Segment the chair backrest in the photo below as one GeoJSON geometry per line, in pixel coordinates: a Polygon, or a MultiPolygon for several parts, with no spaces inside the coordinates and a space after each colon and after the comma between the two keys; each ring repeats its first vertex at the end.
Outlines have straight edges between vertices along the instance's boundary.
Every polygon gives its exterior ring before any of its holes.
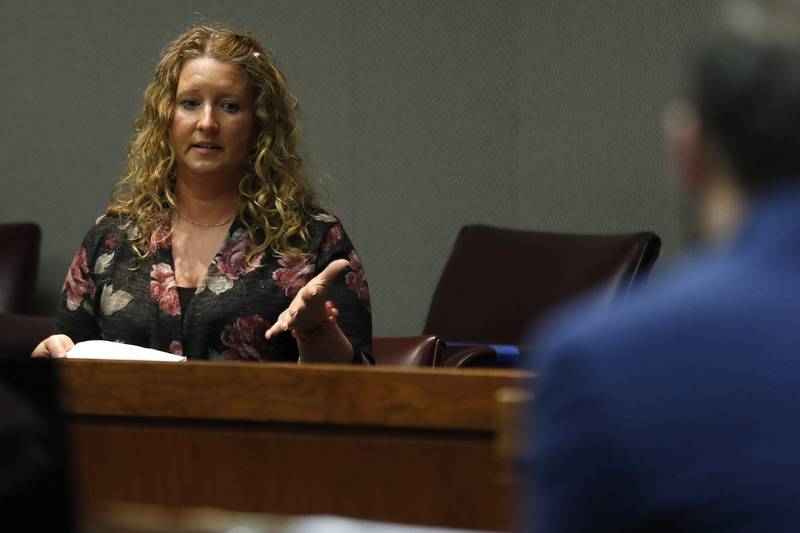
{"type": "Polygon", "coordinates": [[[38,343],[56,332],[55,320],[50,317],[11,314],[7,313],[0,313],[0,359],[9,358],[30,358],[31,353],[38,343]]]}
{"type": "Polygon", "coordinates": [[[442,358],[445,347],[444,343],[437,336],[431,335],[424,336],[400,337],[373,337],[373,356],[377,365],[424,367],[436,367],[442,365],[442,358]]]}
{"type": "Polygon", "coordinates": [[[462,228],[434,293],[424,329],[424,334],[435,334],[447,341],[465,341],[490,344],[519,344],[527,329],[559,305],[590,289],[598,290],[603,298],[609,300],[624,298],[635,283],[644,279],[658,255],[660,240],[654,233],[646,232],[616,235],[589,235],[534,232],[475,225],[462,228]]]}
{"type": "Polygon", "coordinates": [[[0,224],[0,312],[19,313],[25,313],[30,312],[34,296],[38,271],[39,253],[41,234],[39,226],[34,223],[16,223],[12,224],[0,224]]]}

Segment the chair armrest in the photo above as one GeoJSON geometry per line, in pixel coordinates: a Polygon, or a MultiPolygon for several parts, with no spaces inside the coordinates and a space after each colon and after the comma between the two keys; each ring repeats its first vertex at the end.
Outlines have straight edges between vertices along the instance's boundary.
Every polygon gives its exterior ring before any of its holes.
{"type": "Polygon", "coordinates": [[[465,342],[448,341],[444,366],[449,367],[489,367],[504,368],[515,367],[519,365],[521,349],[519,345],[493,344],[481,344],[465,342]]]}
{"type": "Polygon", "coordinates": [[[434,335],[425,335],[421,336],[401,337],[373,337],[373,355],[377,365],[409,366],[418,367],[436,367],[442,365],[443,355],[445,348],[444,342],[438,337],[434,335]]]}
{"type": "Polygon", "coordinates": [[[469,347],[460,346],[446,349],[443,367],[449,367],[496,367],[497,353],[491,346],[485,345],[477,345],[469,347]]]}

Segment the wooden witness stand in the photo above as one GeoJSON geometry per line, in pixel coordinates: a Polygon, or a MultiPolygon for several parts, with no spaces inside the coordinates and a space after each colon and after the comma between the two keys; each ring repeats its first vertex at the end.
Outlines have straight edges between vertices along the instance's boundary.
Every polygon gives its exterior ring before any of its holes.
{"type": "Polygon", "coordinates": [[[513,530],[517,524],[517,492],[494,449],[497,426],[496,392],[506,387],[528,387],[532,376],[519,371],[376,368],[342,366],[192,362],[182,364],[81,361],[61,361],[59,369],[80,504],[89,507],[115,501],[151,503],[173,506],[208,506],[234,510],[295,515],[330,514],[384,521],[478,529],[513,530]]]}

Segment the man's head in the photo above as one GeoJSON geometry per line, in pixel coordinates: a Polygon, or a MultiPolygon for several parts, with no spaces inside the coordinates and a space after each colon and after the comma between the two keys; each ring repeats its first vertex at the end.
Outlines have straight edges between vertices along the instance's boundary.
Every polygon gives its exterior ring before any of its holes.
{"type": "Polygon", "coordinates": [[[704,134],[715,140],[743,188],[749,192],[757,193],[782,181],[794,180],[800,183],[800,1],[765,1],[758,4],[739,2],[728,7],[723,25],[719,32],[695,52],[690,78],[690,101],[697,111],[704,134]]]}
{"type": "Polygon", "coordinates": [[[691,54],[686,105],[674,108],[667,114],[667,136],[677,168],[691,195],[706,209],[709,201],[719,202],[719,187],[727,190],[725,197],[732,198],[731,190],[740,191],[745,197],[752,197],[783,183],[794,181],[800,184],[800,0],[734,1],[726,5],[720,24],[691,54]]]}

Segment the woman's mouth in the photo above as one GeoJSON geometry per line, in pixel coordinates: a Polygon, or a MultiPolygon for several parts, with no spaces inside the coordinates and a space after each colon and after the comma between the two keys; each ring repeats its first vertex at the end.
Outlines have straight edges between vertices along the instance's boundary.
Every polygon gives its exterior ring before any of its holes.
{"type": "Polygon", "coordinates": [[[222,147],[213,143],[193,143],[190,148],[203,153],[214,153],[222,150],[222,147]]]}

